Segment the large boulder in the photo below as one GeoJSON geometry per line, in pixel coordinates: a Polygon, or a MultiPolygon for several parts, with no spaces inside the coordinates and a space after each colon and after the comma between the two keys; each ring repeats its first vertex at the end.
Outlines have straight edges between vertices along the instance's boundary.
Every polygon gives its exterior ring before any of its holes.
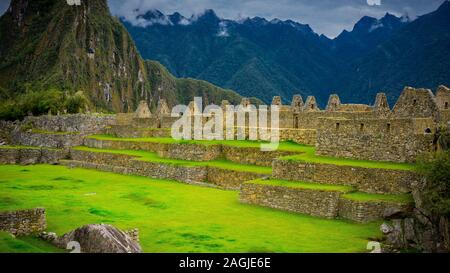
{"type": "Polygon", "coordinates": [[[76,229],[54,240],[53,243],[60,248],[68,248],[68,246],[79,246],[79,251],[82,253],[141,253],[141,248],[138,242],[134,240],[126,233],[110,225],[100,224],[94,224],[88,225],[76,229]]]}

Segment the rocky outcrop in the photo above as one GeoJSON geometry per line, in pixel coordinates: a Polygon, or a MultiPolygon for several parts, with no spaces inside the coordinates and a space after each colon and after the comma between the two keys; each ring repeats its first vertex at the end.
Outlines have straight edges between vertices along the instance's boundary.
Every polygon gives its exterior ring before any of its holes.
{"type": "Polygon", "coordinates": [[[427,211],[422,205],[421,193],[425,183],[423,181],[414,186],[413,196],[415,201],[416,207],[410,216],[400,217],[397,215],[392,215],[399,217],[393,220],[389,223],[384,223],[380,228],[385,237],[384,252],[397,252],[404,249],[415,249],[422,252],[433,253],[450,253],[450,219],[446,217],[434,215],[427,211]]]}
{"type": "Polygon", "coordinates": [[[65,249],[71,245],[78,245],[79,243],[81,253],[141,253],[141,247],[137,241],[133,239],[130,235],[110,225],[100,224],[93,224],[91,225],[87,225],[76,229],[58,238],[51,236],[46,236],[57,246],[65,249]],[[70,242],[76,242],[75,244],[70,242]]]}

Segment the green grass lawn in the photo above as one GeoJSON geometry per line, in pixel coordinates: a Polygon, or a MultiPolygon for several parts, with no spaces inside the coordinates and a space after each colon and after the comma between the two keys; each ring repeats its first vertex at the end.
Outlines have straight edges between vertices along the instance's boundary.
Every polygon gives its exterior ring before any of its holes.
{"type": "MultiPolygon", "coordinates": [[[[365,252],[367,241],[380,236],[379,223],[361,224],[340,220],[329,220],[253,206],[240,204],[238,200],[238,192],[196,186],[175,182],[80,169],[71,169],[61,166],[40,165],[28,166],[2,165],[0,169],[0,210],[8,210],[44,207],[47,212],[48,231],[56,232],[60,235],[85,224],[98,223],[112,224],[122,229],[139,228],[141,244],[145,252],[339,252],[365,252]]],[[[20,251],[20,247],[13,247],[3,235],[0,241],[0,252],[20,251]]],[[[50,249],[39,247],[35,250],[31,247],[24,247],[22,251],[44,252],[50,249]]]]}
{"type": "Polygon", "coordinates": [[[354,193],[350,193],[342,195],[342,198],[344,198],[356,201],[365,202],[378,201],[385,202],[402,203],[406,204],[415,202],[410,194],[372,194],[360,192],[352,192],[354,193]]]}
{"type": "Polygon", "coordinates": [[[83,146],[79,147],[73,147],[74,150],[86,151],[100,153],[104,153],[121,154],[133,156],[137,157],[137,159],[142,161],[163,163],[170,164],[180,165],[189,167],[202,166],[207,166],[230,170],[245,172],[249,172],[261,174],[265,174],[269,175],[273,172],[271,167],[258,166],[254,165],[240,164],[230,161],[226,160],[218,160],[198,162],[185,160],[180,160],[160,157],[157,153],[145,151],[131,150],[123,150],[101,149],[91,148],[83,146]]]}
{"type": "Polygon", "coordinates": [[[332,185],[315,183],[303,182],[297,182],[282,180],[277,180],[273,179],[267,180],[259,179],[252,181],[246,183],[249,183],[272,186],[280,186],[294,188],[304,189],[308,190],[331,191],[335,191],[344,193],[348,193],[356,190],[352,186],[332,185]]]}
{"type": "Polygon", "coordinates": [[[315,148],[306,146],[304,149],[304,153],[296,155],[282,157],[281,159],[286,160],[298,161],[302,162],[324,164],[328,164],[342,166],[347,166],[367,168],[399,170],[415,171],[415,164],[389,162],[373,161],[352,159],[331,157],[323,156],[319,156],[315,155],[315,148]]]}
{"type": "MultiPolygon", "coordinates": [[[[148,142],[152,143],[173,144],[190,144],[213,145],[226,145],[235,147],[250,148],[260,148],[262,144],[266,144],[270,142],[257,141],[243,140],[214,140],[210,141],[196,140],[176,140],[170,137],[166,138],[155,138],[151,137],[145,138],[122,138],[116,137],[109,135],[94,135],[87,138],[102,140],[116,141],[133,142],[148,142]]],[[[284,151],[297,152],[302,153],[312,147],[291,142],[281,142],[277,150],[284,151]]]]}
{"type": "Polygon", "coordinates": [[[46,242],[35,237],[31,236],[16,238],[9,234],[5,232],[0,232],[0,253],[51,253],[62,253],[67,251],[58,248],[46,242]]]}
{"type": "MultiPolygon", "coordinates": [[[[315,147],[306,145],[299,144],[292,142],[281,142],[278,149],[281,151],[298,152],[298,154],[289,156],[281,157],[285,160],[289,160],[313,163],[328,164],[344,166],[349,166],[369,168],[415,171],[415,165],[413,164],[389,162],[384,162],[364,160],[351,159],[331,157],[322,156],[318,156],[314,153],[316,152],[315,147]]],[[[90,138],[100,140],[136,142],[145,142],[169,144],[178,143],[198,144],[209,145],[225,145],[248,148],[259,148],[262,142],[245,140],[239,141],[238,140],[230,141],[225,140],[221,141],[198,141],[194,140],[186,141],[180,141],[169,138],[120,138],[109,135],[96,135],[88,137],[90,138]]]]}
{"type": "Polygon", "coordinates": [[[77,132],[61,132],[49,131],[37,129],[33,129],[32,128],[31,133],[38,134],[58,135],[78,135],[81,133],[77,132]]]}

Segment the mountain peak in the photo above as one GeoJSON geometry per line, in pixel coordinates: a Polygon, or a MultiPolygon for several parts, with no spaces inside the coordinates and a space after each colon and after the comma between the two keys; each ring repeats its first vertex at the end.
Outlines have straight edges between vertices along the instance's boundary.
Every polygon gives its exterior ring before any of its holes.
{"type": "Polygon", "coordinates": [[[353,32],[369,32],[369,31],[372,27],[373,26],[378,23],[378,20],[375,18],[367,16],[364,16],[356,23],[353,29],[353,32]]]}
{"type": "Polygon", "coordinates": [[[155,9],[150,9],[152,10],[148,10],[145,14],[141,15],[138,16],[141,17],[147,20],[158,19],[165,17],[165,15],[161,12],[160,11],[155,9]]]}
{"type": "Polygon", "coordinates": [[[438,11],[441,10],[450,10],[450,2],[449,0],[445,0],[438,9],[438,11]]]}
{"type": "Polygon", "coordinates": [[[210,9],[205,9],[204,12],[198,15],[197,18],[198,21],[208,22],[215,23],[219,21],[220,21],[220,19],[217,15],[214,10],[210,9]]]}
{"type": "Polygon", "coordinates": [[[190,24],[190,21],[178,12],[176,12],[168,16],[169,19],[173,24],[178,25],[186,25],[190,24]]]}

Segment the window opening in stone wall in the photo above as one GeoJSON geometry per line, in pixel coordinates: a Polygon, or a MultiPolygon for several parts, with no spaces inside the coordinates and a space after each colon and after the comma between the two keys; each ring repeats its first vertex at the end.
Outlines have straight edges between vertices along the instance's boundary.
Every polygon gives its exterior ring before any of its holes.
{"type": "Polygon", "coordinates": [[[339,130],[340,126],[340,123],[336,123],[336,130],[339,130]]]}
{"type": "Polygon", "coordinates": [[[390,133],[391,131],[391,125],[389,122],[387,125],[387,132],[390,133]]]}

